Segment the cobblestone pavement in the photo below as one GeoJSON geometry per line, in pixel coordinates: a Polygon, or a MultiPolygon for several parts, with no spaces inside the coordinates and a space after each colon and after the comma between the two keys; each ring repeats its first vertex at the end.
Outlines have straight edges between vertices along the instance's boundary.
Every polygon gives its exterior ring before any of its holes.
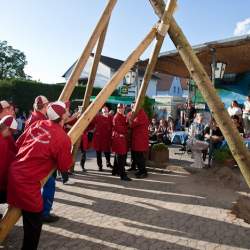
{"type": "MultiPolygon", "coordinates": [[[[62,250],[85,249],[177,249],[181,250],[198,249],[250,249],[250,225],[245,223],[241,220],[234,218],[228,213],[233,201],[237,198],[238,194],[232,190],[217,186],[213,182],[209,184],[188,171],[183,170],[161,171],[151,171],[147,179],[134,179],[129,183],[122,182],[116,177],[111,176],[110,170],[106,169],[102,172],[97,171],[95,159],[90,152],[86,166],[88,172],[82,174],[78,165],[76,173],[71,179],[71,183],[67,186],[57,181],[57,189],[53,212],[61,217],[57,223],[43,226],[39,249],[58,249],[62,250]]],[[[22,229],[20,221],[10,235],[5,244],[5,249],[20,249],[22,238],[22,229]]],[[[176,149],[171,149],[170,155],[172,159],[170,165],[181,166],[190,164],[190,156],[178,154],[176,149]]]]}

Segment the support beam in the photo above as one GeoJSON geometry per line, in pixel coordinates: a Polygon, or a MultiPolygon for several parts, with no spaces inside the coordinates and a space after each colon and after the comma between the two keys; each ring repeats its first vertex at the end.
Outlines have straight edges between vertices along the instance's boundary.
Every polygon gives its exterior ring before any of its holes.
{"type": "Polygon", "coordinates": [[[164,12],[160,25],[157,27],[164,27],[164,32],[158,32],[158,33],[155,46],[150,58],[147,66],[146,69],[141,87],[132,113],[132,119],[136,115],[143,104],[147,89],[158,59],[158,56],[160,52],[165,36],[167,33],[171,19],[173,15],[177,5],[177,0],[169,0],[164,12]]]}
{"type": "MultiPolygon", "coordinates": [[[[250,154],[248,150],[244,144],[241,136],[236,128],[233,124],[229,115],[220,99],[207,74],[195,53],[193,52],[192,48],[181,29],[176,22],[173,17],[170,24],[169,33],[170,37],[175,45],[179,52],[181,57],[189,71],[192,78],[196,83],[200,91],[207,103],[210,109],[213,113],[213,115],[223,134],[235,159],[239,166],[243,176],[245,180],[250,188],[250,154]]],[[[159,17],[161,17],[164,11],[164,4],[165,4],[163,0],[150,0],[150,1],[156,12],[159,17]]]]}
{"type": "Polygon", "coordinates": [[[117,1],[118,0],[109,0],[109,1],[91,36],[87,44],[77,62],[66,84],[65,85],[59,98],[60,101],[68,101],[73,91],[75,86],[79,79],[80,75],[83,70],[92,51],[105,27],[106,27],[111,15],[113,9],[117,1]]]}
{"type": "MultiPolygon", "coordinates": [[[[89,105],[91,96],[93,89],[94,83],[96,76],[97,71],[100,60],[103,47],[107,31],[109,22],[108,22],[99,39],[94,57],[94,58],[91,70],[86,87],[86,88],[82,105],[82,113],[86,110],[89,105]]],[[[80,136],[75,144],[74,144],[72,152],[73,160],[75,162],[77,155],[77,153],[81,143],[81,136],[80,136]]],[[[71,170],[73,173],[74,169],[74,163],[71,170]]]]}
{"type": "Polygon", "coordinates": [[[79,137],[86,128],[91,121],[118,85],[125,75],[136,62],[140,56],[146,49],[151,43],[155,37],[157,32],[157,30],[154,26],[151,31],[147,35],[144,39],[121,66],[111,79],[97,96],[95,100],[89,106],[69,132],[69,136],[71,138],[73,145],[79,137]]]}

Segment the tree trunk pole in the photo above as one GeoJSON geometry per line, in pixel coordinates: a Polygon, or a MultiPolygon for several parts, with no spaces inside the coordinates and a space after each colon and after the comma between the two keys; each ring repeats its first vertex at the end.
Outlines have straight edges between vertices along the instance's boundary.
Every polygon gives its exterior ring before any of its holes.
{"type": "Polygon", "coordinates": [[[139,92],[134,108],[133,107],[132,117],[136,116],[136,115],[143,104],[147,89],[153,72],[158,59],[158,56],[160,52],[163,42],[169,28],[169,25],[177,5],[177,0],[170,0],[167,5],[164,12],[160,25],[161,25],[166,28],[165,29],[163,33],[159,32],[156,38],[156,42],[155,46],[148,63],[144,76],[142,84],[140,88],[139,92]]]}
{"type": "MultiPolygon", "coordinates": [[[[250,154],[243,142],[243,140],[235,126],[234,126],[228,113],[225,109],[224,106],[216,92],[216,91],[212,84],[210,79],[195,53],[193,51],[191,46],[183,33],[181,29],[176,22],[173,17],[170,24],[169,33],[170,37],[178,50],[186,66],[189,71],[191,76],[196,83],[203,96],[212,112],[215,119],[222,132],[235,159],[239,166],[243,176],[245,180],[250,188],[250,154]]],[[[160,0],[150,0],[158,16],[161,17],[164,11],[164,1],[160,0]]]]}
{"type": "MultiPolygon", "coordinates": [[[[94,58],[91,70],[86,87],[86,88],[82,105],[82,113],[86,110],[90,102],[91,95],[92,93],[95,80],[97,71],[101,56],[102,51],[104,44],[105,39],[108,27],[109,21],[108,21],[106,26],[101,35],[99,39],[94,57],[94,58]]],[[[72,154],[74,163],[75,162],[76,161],[77,153],[81,143],[81,135],[76,142],[73,147],[72,154]]],[[[71,169],[72,173],[74,170],[74,164],[73,165],[71,169]]]]}
{"type": "Polygon", "coordinates": [[[91,121],[118,85],[125,75],[135,63],[141,55],[151,43],[155,37],[157,32],[157,30],[154,26],[151,31],[147,35],[144,39],[121,66],[111,79],[97,96],[96,98],[88,107],[68,133],[71,138],[73,145],[82,133],[87,127],[91,121]]]}
{"type": "Polygon", "coordinates": [[[68,101],[73,91],[75,86],[79,79],[80,75],[83,70],[92,51],[95,45],[101,34],[105,28],[106,27],[111,15],[113,9],[117,1],[118,0],[109,0],[109,1],[91,36],[88,42],[78,60],[70,76],[63,89],[59,98],[60,101],[68,101]]]}

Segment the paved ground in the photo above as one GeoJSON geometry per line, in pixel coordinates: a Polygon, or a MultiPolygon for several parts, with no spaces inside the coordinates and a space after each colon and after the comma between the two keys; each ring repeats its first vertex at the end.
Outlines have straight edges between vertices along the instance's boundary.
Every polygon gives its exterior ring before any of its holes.
{"type": "MultiPolygon", "coordinates": [[[[71,179],[74,183],[63,185],[57,181],[57,190],[54,208],[54,212],[62,217],[60,221],[54,224],[44,226],[40,242],[39,249],[58,249],[62,250],[71,249],[140,249],[144,250],[151,249],[178,249],[182,250],[197,249],[250,249],[250,225],[245,223],[241,220],[234,218],[228,213],[233,201],[237,198],[238,194],[232,190],[227,189],[215,182],[199,175],[183,170],[175,166],[189,166],[191,159],[186,155],[178,154],[176,149],[171,149],[171,171],[151,171],[148,179],[134,180],[128,183],[122,182],[117,178],[110,175],[110,170],[101,173],[97,171],[93,154],[89,154],[87,165],[88,172],[83,174],[78,165],[76,174],[71,179]]],[[[20,221],[8,238],[4,249],[20,249],[22,237],[22,229],[20,221]]]]}

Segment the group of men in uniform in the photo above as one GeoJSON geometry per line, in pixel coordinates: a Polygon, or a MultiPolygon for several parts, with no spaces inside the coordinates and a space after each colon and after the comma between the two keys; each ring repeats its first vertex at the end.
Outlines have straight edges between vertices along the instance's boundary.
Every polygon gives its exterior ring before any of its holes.
{"type": "MultiPolygon", "coordinates": [[[[37,249],[43,222],[53,222],[58,220],[57,216],[50,214],[54,198],[55,190],[56,170],[59,170],[62,174],[67,173],[73,164],[71,152],[72,148],[71,141],[66,132],[67,123],[73,123],[77,120],[76,116],[70,117],[69,110],[69,103],[64,103],[59,101],[50,103],[46,97],[42,96],[38,96],[33,103],[34,110],[26,122],[24,131],[15,143],[12,135],[17,128],[13,106],[4,100],[0,102],[0,148],[1,152],[0,163],[0,203],[7,203],[22,210],[24,235],[22,249],[29,250],[37,249]],[[50,176],[47,181],[46,176],[50,176]]],[[[88,148],[88,132],[91,128],[94,132],[93,146],[96,151],[98,170],[103,171],[102,153],[104,153],[106,160],[106,166],[112,169],[112,175],[118,175],[122,181],[128,181],[132,180],[127,176],[125,169],[127,154],[130,148],[132,153],[133,169],[139,168],[135,175],[138,179],[147,177],[144,153],[148,148],[148,129],[149,121],[147,116],[142,108],[135,117],[132,112],[125,115],[125,106],[119,103],[117,107],[117,112],[114,116],[110,115],[107,107],[103,107],[101,113],[97,115],[87,129],[83,133],[81,146],[82,152],[81,167],[85,170],[86,152],[88,148]],[[113,166],[111,163],[111,152],[115,153],[113,166]]]]}

